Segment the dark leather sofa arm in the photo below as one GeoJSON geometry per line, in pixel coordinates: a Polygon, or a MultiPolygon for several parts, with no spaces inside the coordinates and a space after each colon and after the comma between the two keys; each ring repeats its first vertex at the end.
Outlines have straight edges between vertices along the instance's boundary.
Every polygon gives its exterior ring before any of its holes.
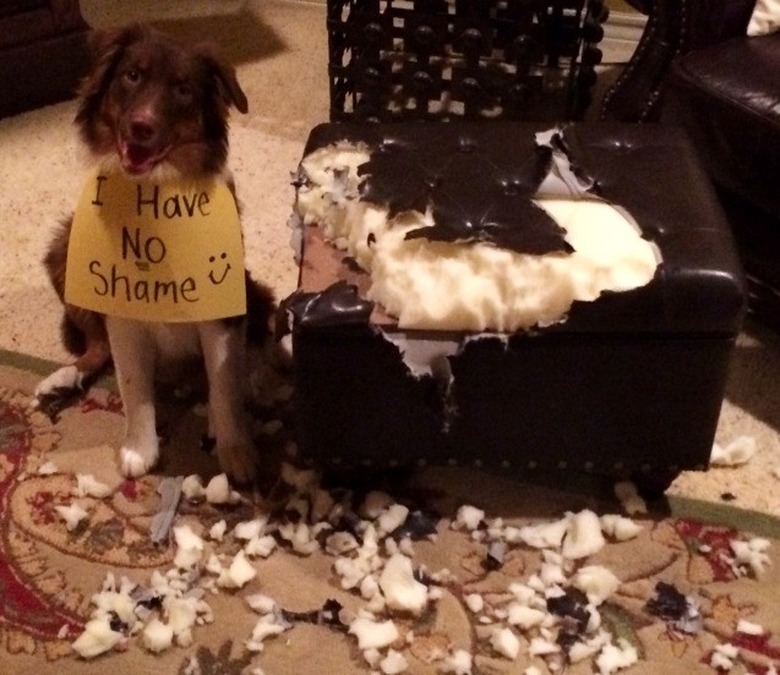
{"type": "Polygon", "coordinates": [[[603,100],[601,114],[602,119],[630,122],[658,121],[665,77],[672,62],[679,55],[738,36],[744,36],[756,0],[643,0],[640,8],[648,13],[648,20],[641,39],[630,61],[603,100]]]}

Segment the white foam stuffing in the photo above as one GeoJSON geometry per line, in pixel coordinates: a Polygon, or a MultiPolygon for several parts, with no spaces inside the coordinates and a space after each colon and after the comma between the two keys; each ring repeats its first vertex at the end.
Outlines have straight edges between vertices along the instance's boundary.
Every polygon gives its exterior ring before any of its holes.
{"type": "Polygon", "coordinates": [[[254,652],[259,652],[264,650],[264,642],[267,638],[278,635],[282,633],[290,627],[278,622],[273,614],[266,614],[257,621],[253,629],[250,639],[246,641],[246,646],[249,651],[254,652]]]}
{"type": "Polygon", "coordinates": [[[154,653],[159,653],[171,647],[174,633],[172,628],[155,617],[144,627],[142,637],[143,644],[146,649],[154,653]]]}
{"type": "Polygon", "coordinates": [[[111,629],[109,617],[102,617],[88,621],[82,633],[72,644],[72,648],[83,658],[88,659],[93,658],[110,650],[117,646],[123,638],[122,634],[111,629]]]}
{"type": "Polygon", "coordinates": [[[618,514],[604,514],[600,519],[602,530],[606,535],[620,542],[627,541],[636,537],[643,530],[643,526],[631,519],[618,514]]]}
{"type": "Polygon", "coordinates": [[[223,538],[226,531],[227,525],[226,521],[224,519],[217,522],[210,528],[209,532],[209,536],[213,541],[221,542],[223,538]]]}
{"type": "Polygon", "coordinates": [[[592,565],[581,568],[577,571],[572,580],[572,585],[586,594],[588,598],[589,602],[597,606],[601,604],[618,590],[621,584],[620,580],[612,571],[605,567],[596,565],[592,565]]]}
{"type": "Polygon", "coordinates": [[[458,649],[445,658],[440,668],[440,672],[445,673],[450,673],[454,675],[472,675],[473,661],[473,657],[471,653],[463,649],[458,649]]]}
{"type": "Polygon", "coordinates": [[[212,504],[228,504],[231,500],[231,491],[227,475],[224,473],[214,476],[208,483],[205,489],[205,497],[208,502],[212,504]]]}
{"type": "Polygon", "coordinates": [[[399,553],[390,557],[381,573],[379,584],[388,607],[394,610],[411,612],[413,614],[418,615],[426,608],[428,600],[428,590],[426,586],[414,578],[414,571],[411,559],[399,553]]]}
{"type": "Polygon", "coordinates": [[[257,575],[257,571],[247,558],[245,552],[242,550],[236,554],[228,568],[222,570],[217,580],[217,585],[226,588],[240,588],[245,585],[257,575]]]}
{"type": "Polygon", "coordinates": [[[403,672],[407,670],[410,665],[402,653],[392,648],[388,650],[387,656],[378,663],[381,672],[387,675],[395,675],[403,672]]]}
{"type": "Polygon", "coordinates": [[[765,634],[765,628],[759,624],[742,619],[739,619],[736,629],[738,633],[754,636],[760,636],[765,634]]]}
{"type": "Polygon", "coordinates": [[[732,562],[732,566],[738,575],[746,569],[756,577],[760,577],[768,566],[771,564],[771,560],[767,552],[771,546],[771,542],[768,539],[756,537],[747,541],[737,540],[730,541],[730,547],[734,555],[732,562]]]}
{"type": "Polygon", "coordinates": [[[458,509],[455,519],[452,524],[452,529],[465,529],[469,531],[476,530],[485,518],[485,514],[484,510],[478,508],[470,505],[463,505],[458,509]]]}
{"type": "Polygon", "coordinates": [[[540,626],[548,615],[547,612],[540,609],[530,607],[519,602],[515,601],[508,606],[507,613],[507,622],[511,625],[517,626],[525,632],[537,626],[540,626]]]}
{"type": "Polygon", "coordinates": [[[369,492],[358,510],[359,515],[365,518],[373,520],[377,518],[387,509],[395,503],[394,498],[385,492],[377,490],[374,490],[369,492]]]}
{"type": "Polygon", "coordinates": [[[59,471],[55,463],[51,461],[47,461],[39,467],[37,471],[38,475],[46,476],[55,474],[59,471]]]}
{"type": "Polygon", "coordinates": [[[183,479],[181,489],[185,498],[190,501],[198,501],[205,498],[205,490],[200,476],[196,474],[192,474],[183,479]]]}
{"type": "Polygon", "coordinates": [[[715,646],[709,662],[710,666],[718,670],[730,671],[734,666],[736,661],[739,656],[739,651],[737,647],[729,643],[723,643],[715,646]]]}
{"type": "Polygon", "coordinates": [[[584,510],[571,516],[569,520],[561,551],[564,558],[574,560],[584,558],[594,554],[603,548],[606,543],[602,533],[599,517],[592,511],[584,510]]]}
{"type": "Polygon", "coordinates": [[[517,535],[519,539],[529,546],[542,549],[549,548],[559,548],[569,527],[569,518],[568,516],[551,523],[542,523],[534,525],[525,526],[519,530],[517,535]]]}
{"type": "Polygon", "coordinates": [[[88,512],[77,503],[73,502],[68,505],[59,505],[55,506],[55,509],[65,522],[67,531],[73,531],[78,527],[81,522],[89,517],[88,512]]]}
{"type": "Polygon", "coordinates": [[[464,601],[471,612],[477,614],[483,611],[485,606],[484,599],[480,594],[476,593],[467,594],[464,598],[464,601]]]}
{"type": "Polygon", "coordinates": [[[520,651],[520,640],[510,628],[505,627],[493,629],[490,639],[490,643],[494,650],[502,656],[511,660],[516,659],[520,651]]]}
{"type": "Polygon", "coordinates": [[[277,606],[275,600],[269,596],[261,593],[257,593],[247,597],[246,601],[251,608],[256,612],[263,614],[269,614],[273,612],[277,606]]]}
{"type": "Polygon", "coordinates": [[[233,534],[237,539],[246,540],[251,540],[258,537],[262,534],[267,522],[267,518],[257,518],[250,521],[240,522],[234,527],[233,534]]]}
{"type": "Polygon", "coordinates": [[[384,510],[377,519],[376,524],[378,532],[380,536],[392,532],[402,525],[406,520],[409,513],[409,508],[401,504],[394,503],[384,510]]]}
{"type": "Polygon", "coordinates": [[[248,541],[244,548],[246,555],[250,557],[259,557],[266,558],[270,556],[277,546],[277,540],[271,535],[264,535],[266,536],[254,538],[248,541]]]}
{"type": "Polygon", "coordinates": [[[197,565],[203,554],[205,545],[203,539],[194,532],[188,524],[182,524],[184,525],[174,526],[173,531],[175,541],[177,546],[177,550],[174,559],[174,565],[180,569],[189,569],[197,565]]]}
{"type": "Polygon", "coordinates": [[[606,291],[620,292],[643,286],[652,279],[660,259],[656,247],[641,237],[638,227],[622,211],[601,200],[548,198],[533,201],[565,230],[565,238],[575,252],[538,255],[522,254],[487,243],[455,243],[430,241],[424,238],[406,239],[407,232],[433,225],[431,214],[407,210],[388,220],[388,209],[359,201],[357,167],[370,159],[367,149],[339,144],[314,151],[302,161],[301,168],[307,179],[297,192],[296,209],[303,223],[319,223],[328,239],[355,259],[372,277],[367,297],[381,304],[404,328],[511,332],[536,325],[548,325],[563,320],[574,301],[593,301],[606,291]]]}
{"type": "Polygon", "coordinates": [[[638,662],[638,654],[636,648],[623,638],[620,638],[617,645],[610,643],[605,645],[596,659],[596,665],[599,671],[600,675],[609,675],[619,670],[625,669],[638,662]]]}
{"type": "Polygon", "coordinates": [[[99,481],[91,474],[76,474],[77,485],[73,492],[74,496],[81,497],[93,497],[98,499],[102,499],[108,496],[112,493],[111,487],[99,481]]]}
{"type": "Polygon", "coordinates": [[[710,464],[714,466],[729,467],[734,467],[743,465],[749,462],[753,457],[757,450],[757,445],[754,437],[742,435],[736,438],[724,447],[716,443],[713,446],[710,459],[710,464]]]}
{"type": "Polygon", "coordinates": [[[359,616],[352,621],[349,626],[349,633],[357,637],[359,649],[364,650],[373,648],[376,649],[382,649],[388,647],[401,637],[395,623],[391,620],[377,621],[368,617],[359,616]]]}
{"type": "MultiPolygon", "coordinates": [[[[606,567],[588,563],[587,558],[606,546],[605,533],[616,547],[636,536],[643,528],[629,518],[613,514],[600,517],[588,510],[567,514],[555,521],[519,526],[497,518],[487,519],[484,510],[465,504],[458,510],[450,526],[472,541],[477,532],[482,541],[471,545],[486,553],[497,543],[511,552],[525,547],[537,561],[524,576],[507,580],[505,589],[486,596],[478,585],[463,585],[449,570],[416,569],[410,540],[398,543],[389,535],[407,518],[408,508],[401,509],[383,492],[366,499],[359,509],[367,520],[354,521],[349,498],[319,498],[329,521],[312,521],[314,495],[321,491],[316,474],[287,470],[288,484],[296,490],[280,512],[294,511],[301,519],[275,521],[265,514],[238,523],[227,537],[225,519],[205,528],[208,543],[193,529],[192,520],[184,520],[172,528],[175,545],[174,566],[166,571],[153,570],[146,589],[123,577],[118,581],[110,573],[92,602],[95,608],[85,631],[72,645],[86,659],[111,650],[126,649],[134,636],[145,649],[154,652],[193,645],[195,627],[214,621],[205,594],[244,589],[243,602],[260,616],[245,642],[247,651],[263,652],[265,641],[293,627],[274,599],[263,593],[248,593],[246,587],[259,573],[250,559],[255,553],[269,555],[277,544],[292,552],[313,551],[318,537],[326,541],[324,552],[334,558],[333,569],[341,585],[361,604],[357,610],[344,610],[338,614],[374,673],[402,673],[413,669],[405,652],[415,639],[414,617],[428,617],[427,608],[444,595],[446,584],[463,590],[462,602],[473,614],[478,653],[492,649],[495,656],[515,661],[523,653],[553,673],[590,658],[599,675],[609,675],[630,666],[638,657],[635,647],[603,630],[599,606],[620,590],[621,580],[606,567]],[[587,596],[588,621],[573,641],[563,647],[559,637],[566,624],[548,608],[548,600],[567,595],[575,588],[587,596]],[[138,602],[139,597],[161,599],[160,610],[138,602]],[[350,531],[337,529],[346,515],[350,531]],[[119,630],[111,631],[111,621],[118,621],[119,630]]],[[[768,539],[733,540],[727,561],[738,574],[760,574],[769,563],[768,539]]],[[[438,662],[440,672],[468,675],[474,671],[473,654],[451,645],[439,648],[429,662],[438,662]]],[[[714,662],[723,667],[738,658],[724,645],[713,653],[714,662]]],[[[741,619],[736,632],[752,635],[763,634],[763,627],[741,619]]],[[[522,672],[532,674],[536,665],[522,672]]]]}
{"type": "Polygon", "coordinates": [[[648,510],[646,502],[641,496],[635,484],[631,481],[620,481],[614,485],[614,492],[616,496],[621,502],[623,509],[629,516],[647,514],[648,510]]]}

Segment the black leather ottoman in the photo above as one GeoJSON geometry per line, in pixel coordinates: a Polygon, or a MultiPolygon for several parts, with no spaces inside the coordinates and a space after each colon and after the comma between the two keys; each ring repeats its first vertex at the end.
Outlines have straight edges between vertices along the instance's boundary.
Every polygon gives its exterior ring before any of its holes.
{"type": "MultiPolygon", "coordinates": [[[[318,226],[305,227],[298,291],[284,302],[292,321],[296,385],[294,402],[300,457],[320,465],[380,465],[452,463],[495,468],[531,478],[535,471],[566,469],[622,477],[641,475],[667,482],[683,469],[707,467],[719,413],[731,351],[743,317],[744,291],[741,270],[722,211],[684,136],[661,126],[600,124],[566,126],[563,136],[579,166],[596,179],[602,197],[625,207],[639,223],[644,237],[656,243],[664,259],[651,282],[636,290],[604,294],[595,301],[575,303],[564,322],[509,335],[480,336],[426,331],[402,331],[362,297],[367,275],[322,239],[318,226]],[[460,341],[459,351],[448,359],[452,385],[445,388],[435,376],[411,373],[396,345],[399,335],[419,346],[444,340],[460,341]]],[[[305,153],[343,139],[361,141],[376,150],[388,139],[412,156],[425,157],[426,166],[444,166],[464,143],[484,161],[500,161],[502,172],[524,185],[535,171],[534,137],[539,125],[493,122],[469,124],[327,124],[312,131],[305,153]]],[[[368,176],[368,190],[391,195],[403,186],[405,175],[377,187],[368,176]]],[[[462,176],[471,190],[485,175],[462,176]]]]}

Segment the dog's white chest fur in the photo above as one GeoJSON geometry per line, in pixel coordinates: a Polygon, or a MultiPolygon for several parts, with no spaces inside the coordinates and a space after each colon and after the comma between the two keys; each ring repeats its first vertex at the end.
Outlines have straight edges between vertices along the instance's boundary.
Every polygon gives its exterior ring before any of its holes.
{"type": "Polygon", "coordinates": [[[111,330],[111,336],[112,350],[116,348],[114,343],[129,341],[135,342],[140,340],[153,349],[156,357],[154,362],[158,365],[163,365],[203,355],[199,332],[196,323],[168,323],[123,321],[114,323],[111,330]]]}

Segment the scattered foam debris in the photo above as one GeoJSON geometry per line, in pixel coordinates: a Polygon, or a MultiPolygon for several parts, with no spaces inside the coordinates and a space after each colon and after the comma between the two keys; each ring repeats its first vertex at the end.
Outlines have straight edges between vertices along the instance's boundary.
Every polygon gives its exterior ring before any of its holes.
{"type": "Polygon", "coordinates": [[[757,444],[755,438],[750,436],[743,435],[736,438],[724,447],[720,446],[717,442],[713,444],[710,460],[711,466],[726,467],[734,467],[743,465],[749,462],[753,457],[757,450],[757,444]]]}
{"type": "Polygon", "coordinates": [[[388,647],[400,638],[400,634],[396,625],[392,620],[376,620],[368,616],[358,616],[349,626],[349,633],[356,636],[358,642],[358,646],[361,650],[374,649],[380,649],[388,647]]]}
{"type": "Polygon", "coordinates": [[[208,502],[215,505],[228,504],[234,504],[240,501],[240,495],[230,487],[227,475],[223,473],[215,476],[209,481],[205,488],[205,497],[208,502]]]}
{"type": "Polygon", "coordinates": [[[638,653],[635,647],[623,638],[619,638],[617,645],[609,643],[604,646],[596,659],[596,665],[601,675],[609,675],[615,672],[629,667],[638,661],[638,653]]]}
{"type": "Polygon", "coordinates": [[[407,611],[415,615],[421,614],[427,606],[428,600],[428,587],[415,578],[414,571],[411,559],[399,553],[391,556],[385,565],[379,579],[379,585],[388,608],[392,610],[407,611]]]}
{"type": "Polygon", "coordinates": [[[55,509],[65,522],[66,528],[69,532],[73,532],[83,521],[89,518],[88,512],[77,503],[73,502],[68,505],[59,505],[55,506],[55,509]]]}
{"type": "Polygon", "coordinates": [[[441,665],[440,672],[445,673],[449,673],[455,675],[472,675],[473,661],[473,657],[471,653],[463,649],[458,649],[446,657],[441,665]]]}
{"type": "Polygon", "coordinates": [[[758,579],[771,563],[768,553],[771,543],[768,539],[756,537],[747,541],[734,539],[728,543],[733,553],[733,557],[726,556],[726,561],[731,567],[736,576],[744,576],[751,574],[758,579]]]}
{"type": "Polygon", "coordinates": [[[223,540],[227,527],[227,522],[223,519],[218,521],[210,528],[209,533],[209,538],[217,542],[221,542],[223,540]]]}
{"type": "Polygon", "coordinates": [[[126,637],[120,632],[112,629],[110,619],[105,616],[88,621],[81,635],[72,643],[72,647],[82,658],[90,659],[113,649],[123,641],[126,637]]]}
{"type": "Polygon", "coordinates": [[[639,493],[638,489],[632,481],[622,481],[615,484],[614,489],[615,496],[619,499],[624,510],[630,516],[648,514],[648,508],[646,503],[639,493]]]}
{"type": "Polygon", "coordinates": [[[197,502],[206,498],[206,495],[201,476],[194,474],[184,477],[181,487],[182,493],[188,501],[197,502]]]}
{"type": "Polygon", "coordinates": [[[37,473],[42,476],[47,476],[55,474],[59,472],[57,467],[53,461],[47,461],[39,467],[37,473]]]}
{"type": "Polygon", "coordinates": [[[765,634],[765,630],[764,627],[756,623],[748,621],[744,619],[739,619],[736,629],[737,632],[745,635],[756,636],[761,636],[765,634]]]}
{"type": "Polygon", "coordinates": [[[671,628],[680,633],[689,634],[696,634],[702,629],[703,619],[699,607],[699,603],[692,597],[683,595],[674,585],[663,582],[658,582],[655,589],[655,596],[646,603],[647,611],[667,622],[671,628]]]}
{"type": "Polygon", "coordinates": [[[217,585],[221,587],[230,589],[241,588],[256,576],[257,570],[247,558],[245,553],[242,549],[235,556],[227,569],[222,569],[217,580],[217,585]]]}
{"type": "Polygon", "coordinates": [[[72,493],[75,497],[93,497],[97,499],[103,499],[108,496],[113,492],[112,488],[96,479],[92,474],[76,474],[77,484],[72,493]]]}
{"type": "Polygon", "coordinates": [[[637,537],[644,527],[631,519],[618,514],[604,514],[600,519],[602,530],[607,536],[619,542],[627,541],[637,537]]]}
{"type": "Polygon", "coordinates": [[[511,660],[515,660],[519,654],[520,650],[520,641],[516,634],[508,627],[494,629],[490,638],[490,644],[497,653],[511,660]]]}
{"type": "Polygon", "coordinates": [[[459,508],[451,527],[456,530],[463,529],[469,531],[473,531],[479,528],[485,517],[485,511],[469,505],[464,505],[459,508]]]}
{"type": "MultiPolygon", "coordinates": [[[[318,472],[286,466],[280,500],[271,508],[244,502],[227,516],[205,526],[192,519],[191,507],[172,528],[175,550],[172,569],[152,572],[146,586],[109,577],[93,600],[92,626],[74,642],[74,649],[86,659],[107,651],[127,649],[135,637],[141,647],[154,653],[194,644],[194,629],[215,619],[205,596],[226,592],[242,595],[249,609],[260,616],[244,642],[248,651],[262,652],[269,640],[304,622],[327,626],[352,637],[372,672],[388,675],[412,670],[406,649],[414,650],[416,629],[434,615],[429,607],[442,598],[448,585],[472,615],[478,651],[516,662],[522,655],[535,661],[523,673],[558,672],[572,664],[590,660],[600,675],[609,675],[632,665],[639,657],[635,646],[607,630],[611,624],[602,620],[603,606],[620,591],[621,581],[611,570],[588,559],[608,545],[616,548],[640,535],[644,526],[620,514],[597,515],[593,510],[569,512],[553,522],[507,523],[501,518],[488,519],[482,509],[465,504],[458,509],[450,527],[482,552],[482,572],[497,569],[508,575],[516,551],[530,552],[539,561],[523,575],[508,578],[505,590],[486,593],[477,586],[468,587],[448,570],[430,571],[415,563],[412,540],[436,536],[438,515],[396,502],[385,492],[368,493],[355,509],[351,491],[322,489],[318,472]],[[302,556],[317,551],[332,557],[336,582],[361,604],[348,612],[337,600],[328,600],[321,608],[303,612],[286,611],[268,594],[248,591],[247,586],[260,575],[262,560],[279,548],[302,556]]],[[[661,582],[645,608],[680,633],[695,633],[703,627],[698,603],[661,582]]],[[[236,499],[225,477],[216,476],[205,489],[197,476],[181,480],[181,493],[202,503],[198,508],[219,513],[236,499]]],[[[744,574],[759,574],[769,562],[767,540],[732,541],[729,563],[744,574]]],[[[429,653],[439,672],[469,675],[475,670],[473,654],[445,643],[429,653]]],[[[736,629],[746,635],[759,635],[760,626],[742,621],[736,629]]]]}
{"type": "Polygon", "coordinates": [[[576,514],[571,514],[562,547],[561,552],[564,558],[577,560],[587,557],[601,550],[606,543],[602,533],[599,517],[592,511],[586,509],[576,514]]]}
{"type": "Polygon", "coordinates": [[[739,656],[739,649],[735,646],[729,643],[723,643],[715,646],[709,661],[710,666],[718,670],[730,671],[734,666],[739,656]]]}

